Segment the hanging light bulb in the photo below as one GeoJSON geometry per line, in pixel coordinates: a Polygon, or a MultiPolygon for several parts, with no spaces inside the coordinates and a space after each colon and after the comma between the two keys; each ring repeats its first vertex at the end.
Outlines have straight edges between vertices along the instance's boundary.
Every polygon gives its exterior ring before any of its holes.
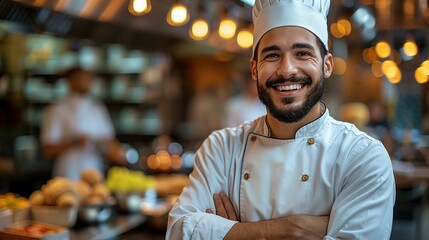
{"type": "Polygon", "coordinates": [[[192,39],[197,40],[202,40],[206,39],[209,34],[210,30],[209,23],[205,20],[204,16],[205,10],[203,3],[200,2],[198,5],[198,16],[194,21],[189,29],[189,34],[192,39]]]}
{"type": "Polygon", "coordinates": [[[137,16],[145,15],[151,11],[151,4],[150,0],[130,0],[128,7],[129,12],[134,15],[137,16]]]}
{"type": "Polygon", "coordinates": [[[218,30],[218,33],[220,37],[227,40],[233,38],[235,35],[237,28],[237,24],[235,20],[229,15],[229,11],[227,7],[223,7],[220,13],[221,19],[218,30]]]}
{"type": "Polygon", "coordinates": [[[207,21],[205,19],[201,18],[197,18],[192,24],[190,30],[189,28],[189,33],[192,39],[197,40],[202,40],[206,38],[207,38],[208,35],[210,30],[209,29],[209,25],[207,21]]]}
{"type": "Polygon", "coordinates": [[[230,18],[223,18],[220,23],[219,28],[219,34],[222,38],[227,39],[231,39],[235,34],[237,26],[234,20],[230,18]]]}
{"type": "Polygon", "coordinates": [[[186,24],[189,20],[190,16],[189,17],[189,12],[187,8],[184,4],[178,2],[176,3],[175,3],[169,11],[167,17],[167,22],[172,26],[182,26],[186,24]]]}
{"type": "Polygon", "coordinates": [[[241,29],[237,35],[237,44],[242,48],[247,49],[245,48],[250,48],[253,44],[253,35],[251,31],[249,29],[245,28],[243,29],[241,29]]]}

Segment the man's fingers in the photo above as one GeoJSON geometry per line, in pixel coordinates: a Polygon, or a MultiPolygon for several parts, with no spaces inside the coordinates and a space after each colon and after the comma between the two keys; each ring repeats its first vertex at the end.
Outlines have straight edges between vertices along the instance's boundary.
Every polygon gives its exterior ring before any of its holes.
{"type": "Polygon", "coordinates": [[[237,217],[233,206],[230,200],[227,195],[223,192],[222,192],[219,194],[222,201],[223,205],[228,217],[228,219],[236,221],[237,219],[237,217]]]}
{"type": "MultiPolygon", "coordinates": [[[[219,193],[217,193],[213,194],[213,199],[215,207],[216,213],[217,215],[227,219],[237,221],[237,217],[233,206],[230,200],[227,195],[223,192],[219,193]]],[[[206,209],[207,214],[208,213],[213,213],[211,209],[206,209]]]]}
{"type": "Polygon", "coordinates": [[[225,207],[221,198],[219,195],[220,194],[215,193],[213,196],[214,203],[216,208],[216,214],[220,216],[228,219],[228,215],[226,211],[225,207]]]}

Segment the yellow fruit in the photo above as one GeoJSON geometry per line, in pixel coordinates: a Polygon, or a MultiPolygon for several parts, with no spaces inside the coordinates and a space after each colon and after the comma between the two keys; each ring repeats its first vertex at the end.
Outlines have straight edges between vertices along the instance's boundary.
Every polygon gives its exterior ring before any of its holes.
{"type": "Polygon", "coordinates": [[[3,208],[8,208],[12,209],[19,208],[23,208],[28,207],[28,202],[26,198],[20,196],[13,193],[7,193],[3,195],[0,195],[0,209],[3,208]]]}

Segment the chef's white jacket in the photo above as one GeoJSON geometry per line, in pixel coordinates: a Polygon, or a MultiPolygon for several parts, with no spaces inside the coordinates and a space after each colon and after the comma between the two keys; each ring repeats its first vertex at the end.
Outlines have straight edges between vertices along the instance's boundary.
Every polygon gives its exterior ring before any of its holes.
{"type": "Polygon", "coordinates": [[[80,172],[85,169],[93,169],[104,172],[102,151],[99,144],[106,140],[114,137],[114,128],[109,114],[105,106],[101,103],[90,98],[76,95],[71,95],[56,104],[48,107],[45,112],[44,118],[42,124],[41,141],[45,144],[54,144],[63,141],[69,141],[83,134],[89,136],[90,140],[84,147],[78,146],[70,148],[58,157],[54,163],[53,176],[63,176],[75,180],[80,179],[80,172]]]}
{"type": "Polygon", "coordinates": [[[213,132],[205,141],[196,153],[193,171],[190,175],[190,180],[170,212],[169,217],[166,239],[222,239],[236,222],[213,214],[205,213],[206,209],[216,210],[212,198],[214,193],[224,192],[230,197],[240,222],[257,221],[299,214],[330,216],[326,239],[390,239],[395,197],[395,187],[391,161],[382,143],[359,130],[352,124],[338,121],[332,118],[327,109],[321,117],[299,129],[296,134],[295,139],[285,140],[269,138],[264,116],[235,128],[227,128],[213,132]]]}

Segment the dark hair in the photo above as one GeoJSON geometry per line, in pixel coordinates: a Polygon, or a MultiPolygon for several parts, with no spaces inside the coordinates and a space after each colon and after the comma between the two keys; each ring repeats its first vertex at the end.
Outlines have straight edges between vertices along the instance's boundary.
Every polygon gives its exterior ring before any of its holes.
{"type": "MultiPolygon", "coordinates": [[[[316,38],[318,46],[319,46],[320,52],[322,58],[328,54],[328,50],[326,49],[324,44],[319,37],[313,34],[316,38]]],[[[257,53],[259,45],[259,41],[257,45],[256,45],[253,57],[253,61],[254,59],[257,63],[258,58],[257,55],[258,55],[257,53]]]]}
{"type": "Polygon", "coordinates": [[[317,42],[319,46],[321,55],[322,58],[328,54],[328,50],[326,48],[324,44],[319,37],[316,36],[317,42]]]}

